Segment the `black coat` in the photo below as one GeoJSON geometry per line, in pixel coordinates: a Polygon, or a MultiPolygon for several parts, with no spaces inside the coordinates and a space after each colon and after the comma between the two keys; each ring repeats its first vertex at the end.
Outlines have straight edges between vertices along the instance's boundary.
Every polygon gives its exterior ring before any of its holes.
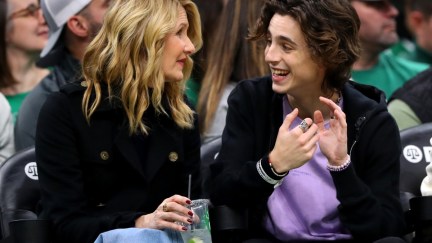
{"type": "Polygon", "coordinates": [[[149,136],[130,136],[124,110],[118,101],[109,102],[104,88],[102,103],[91,117],[90,125],[86,121],[81,108],[81,102],[85,88],[77,81],[63,87],[60,91],[50,95],[40,112],[36,137],[36,151],[39,176],[42,193],[40,217],[51,219],[54,223],[57,242],[69,242],[82,243],[93,242],[100,233],[117,228],[134,227],[134,222],[140,215],[153,212],[164,199],[175,194],[187,196],[188,186],[188,175],[192,173],[192,199],[200,197],[200,140],[198,127],[196,121],[193,129],[180,129],[168,115],[155,115],[152,108],[145,112],[144,119],[151,130],[149,136]]]}
{"type": "MultiPolygon", "coordinates": [[[[369,86],[348,82],[342,90],[343,99],[343,110],[346,114],[348,127],[348,148],[352,162],[347,169],[340,172],[330,172],[336,188],[337,198],[341,204],[338,208],[341,223],[346,227],[356,240],[367,242],[387,236],[398,236],[402,234],[404,226],[403,215],[399,199],[399,160],[401,152],[399,132],[395,121],[387,111],[384,95],[381,91],[369,86]]],[[[225,128],[222,138],[222,146],[216,161],[211,167],[212,186],[210,197],[214,205],[225,204],[235,207],[249,207],[249,221],[250,233],[254,238],[264,234],[263,218],[267,205],[267,200],[273,191],[273,186],[262,179],[256,168],[257,161],[261,159],[265,160],[269,152],[273,149],[279,128],[283,121],[282,96],[272,91],[272,81],[270,77],[266,77],[240,82],[227,100],[229,106],[225,128]]],[[[268,163],[261,163],[265,171],[270,171],[268,163]]],[[[271,176],[271,172],[266,173],[271,176]]]]}

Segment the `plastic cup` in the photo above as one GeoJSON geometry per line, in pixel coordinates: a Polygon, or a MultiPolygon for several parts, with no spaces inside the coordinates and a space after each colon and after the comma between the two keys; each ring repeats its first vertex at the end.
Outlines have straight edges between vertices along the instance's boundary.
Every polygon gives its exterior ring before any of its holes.
{"type": "Polygon", "coordinates": [[[184,243],[212,243],[211,236],[211,230],[209,216],[209,209],[210,201],[207,199],[198,199],[196,200],[192,200],[190,207],[194,214],[193,221],[192,225],[188,225],[188,228],[186,232],[180,232],[184,243]]]}

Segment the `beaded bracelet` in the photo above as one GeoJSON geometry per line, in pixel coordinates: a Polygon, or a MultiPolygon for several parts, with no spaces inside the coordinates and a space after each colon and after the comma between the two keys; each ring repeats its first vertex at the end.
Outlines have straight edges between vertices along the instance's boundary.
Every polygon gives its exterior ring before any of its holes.
{"type": "Polygon", "coordinates": [[[338,166],[334,166],[329,164],[327,164],[327,169],[330,171],[337,172],[345,170],[350,164],[351,163],[350,156],[348,156],[348,158],[343,164],[338,166]]]}

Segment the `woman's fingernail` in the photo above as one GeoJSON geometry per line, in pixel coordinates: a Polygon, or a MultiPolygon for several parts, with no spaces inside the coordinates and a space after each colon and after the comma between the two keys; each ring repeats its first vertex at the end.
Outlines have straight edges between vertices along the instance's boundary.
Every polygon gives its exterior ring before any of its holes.
{"type": "Polygon", "coordinates": [[[182,229],[183,231],[187,231],[187,228],[186,227],[182,227],[182,229]]]}
{"type": "Polygon", "coordinates": [[[191,216],[193,216],[193,212],[191,211],[190,211],[187,213],[191,216]]]}
{"type": "Polygon", "coordinates": [[[191,201],[190,200],[186,200],[186,204],[191,204],[191,201]]]}
{"type": "Polygon", "coordinates": [[[192,219],[187,219],[188,222],[191,223],[193,222],[192,219]]]}

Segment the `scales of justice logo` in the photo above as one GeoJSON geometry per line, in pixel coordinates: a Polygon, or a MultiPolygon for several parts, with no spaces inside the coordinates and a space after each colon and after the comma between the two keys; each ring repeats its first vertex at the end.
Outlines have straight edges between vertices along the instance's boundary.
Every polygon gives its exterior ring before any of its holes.
{"type": "Polygon", "coordinates": [[[37,166],[36,162],[31,162],[27,163],[24,169],[27,176],[28,177],[33,180],[38,180],[38,175],[37,166]]]}
{"type": "MultiPolygon", "coordinates": [[[[432,162],[432,146],[428,146],[424,146],[421,148],[415,145],[406,145],[403,150],[403,154],[406,160],[412,163],[418,163],[424,159],[427,163],[428,163],[432,162]]],[[[430,144],[432,145],[432,138],[430,138],[430,144]]]]}

